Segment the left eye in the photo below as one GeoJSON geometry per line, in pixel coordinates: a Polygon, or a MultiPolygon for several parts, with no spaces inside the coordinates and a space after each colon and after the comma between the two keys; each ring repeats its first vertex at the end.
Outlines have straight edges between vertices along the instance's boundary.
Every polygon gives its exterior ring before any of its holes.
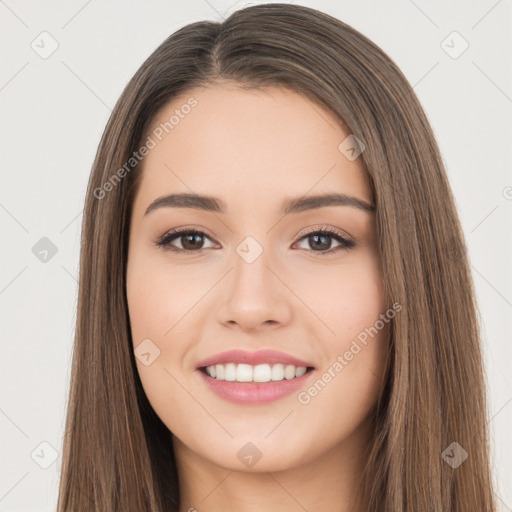
{"type": "Polygon", "coordinates": [[[304,240],[314,248],[312,252],[316,252],[320,255],[330,254],[345,249],[345,250],[353,248],[355,246],[355,242],[332,229],[321,229],[304,235],[299,241],[304,240]],[[333,249],[331,247],[331,242],[325,241],[331,239],[335,239],[339,245],[333,249]],[[327,245],[327,250],[321,250],[327,245]]]}
{"type": "MultiPolygon", "coordinates": [[[[156,245],[170,251],[181,253],[187,253],[200,252],[207,248],[202,246],[202,238],[212,239],[202,231],[194,229],[184,229],[171,231],[163,235],[160,239],[156,241],[156,245]],[[181,247],[177,247],[171,243],[175,240],[181,240],[181,247]]],[[[320,229],[306,234],[299,239],[299,243],[303,240],[313,247],[312,252],[316,252],[320,255],[329,254],[343,249],[347,250],[355,246],[355,242],[332,229],[320,229]],[[330,239],[334,239],[340,244],[332,250],[330,239]]]]}

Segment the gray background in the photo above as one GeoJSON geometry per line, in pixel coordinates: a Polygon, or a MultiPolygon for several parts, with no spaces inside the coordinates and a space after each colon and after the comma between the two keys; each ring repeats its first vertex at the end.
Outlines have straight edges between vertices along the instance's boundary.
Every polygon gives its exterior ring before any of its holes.
{"type": "MultiPolygon", "coordinates": [[[[0,511],[46,511],[55,510],[75,318],[81,214],[86,185],[96,148],[111,110],[122,89],[143,61],[165,38],[181,26],[202,19],[220,20],[248,1],[195,0],[183,5],[175,1],[30,1],[0,0],[0,100],[2,119],[0,126],[1,154],[0,223],[1,231],[0,306],[2,341],[0,401],[0,511]],[[55,52],[47,57],[52,44],[59,44],[55,52]]],[[[489,413],[497,490],[503,506],[512,507],[512,442],[512,325],[512,225],[511,124],[512,97],[511,68],[511,0],[429,2],[422,0],[297,2],[324,11],[352,25],[379,45],[397,63],[415,89],[433,127],[445,161],[467,239],[482,319],[489,393],[489,413]],[[460,55],[465,40],[470,46],[460,55]]]]}

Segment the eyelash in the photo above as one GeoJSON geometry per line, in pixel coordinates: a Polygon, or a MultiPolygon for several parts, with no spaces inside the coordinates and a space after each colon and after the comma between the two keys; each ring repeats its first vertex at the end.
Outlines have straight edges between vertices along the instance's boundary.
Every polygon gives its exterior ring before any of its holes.
{"type": "MultiPolygon", "coordinates": [[[[155,241],[155,245],[164,249],[177,253],[186,253],[189,255],[201,253],[209,248],[203,248],[196,250],[188,250],[175,247],[171,245],[172,241],[186,235],[197,235],[209,237],[205,232],[192,228],[177,228],[166,233],[161,237],[155,241]]],[[[331,238],[333,238],[341,244],[338,247],[324,251],[311,251],[321,256],[336,253],[341,250],[349,250],[357,245],[354,241],[344,236],[336,230],[324,226],[323,228],[312,230],[302,235],[298,242],[311,235],[326,235],[331,238]]]]}

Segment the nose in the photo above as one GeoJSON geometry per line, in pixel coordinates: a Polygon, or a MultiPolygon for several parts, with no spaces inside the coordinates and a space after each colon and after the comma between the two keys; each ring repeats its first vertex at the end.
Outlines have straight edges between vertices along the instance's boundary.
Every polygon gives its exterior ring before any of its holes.
{"type": "Polygon", "coordinates": [[[218,310],[218,321],[227,326],[235,327],[248,332],[263,328],[276,328],[288,324],[291,320],[293,311],[292,304],[294,297],[289,288],[277,271],[273,269],[265,251],[253,262],[249,263],[235,253],[233,260],[233,268],[226,277],[222,292],[222,298],[218,310]]]}

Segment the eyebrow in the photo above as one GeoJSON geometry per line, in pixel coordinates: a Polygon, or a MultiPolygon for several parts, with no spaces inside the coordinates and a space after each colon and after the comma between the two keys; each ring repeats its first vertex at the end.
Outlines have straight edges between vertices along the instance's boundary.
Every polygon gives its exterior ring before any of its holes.
{"type": "MultiPolygon", "coordinates": [[[[350,206],[368,212],[375,212],[375,206],[355,197],[344,194],[336,193],[301,197],[292,199],[285,202],[282,206],[281,212],[284,214],[295,213],[331,206],[350,206]]],[[[225,213],[226,209],[225,203],[220,199],[215,197],[203,195],[182,193],[163,196],[156,199],[149,205],[145,213],[146,216],[156,209],[167,207],[197,209],[210,212],[225,213]]]]}

